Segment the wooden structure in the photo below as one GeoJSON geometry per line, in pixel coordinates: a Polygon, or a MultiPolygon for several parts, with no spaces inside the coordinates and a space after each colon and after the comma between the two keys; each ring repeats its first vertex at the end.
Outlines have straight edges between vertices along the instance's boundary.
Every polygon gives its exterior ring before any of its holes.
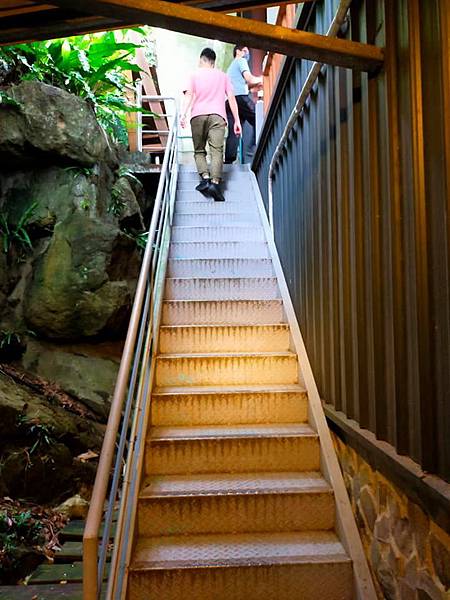
{"type": "MultiPolygon", "coordinates": [[[[283,59],[283,55],[277,52],[270,52],[267,57],[264,63],[263,80],[263,89],[264,113],[268,110],[281,68],[283,59]]],[[[296,4],[281,5],[278,14],[276,24],[283,27],[292,28],[294,27],[296,15],[296,4]]]]}
{"type": "MultiPolygon", "coordinates": [[[[24,2],[17,0],[4,0],[0,14],[0,45],[33,39],[41,39],[72,34],[83,31],[120,27],[135,23],[147,24],[196,35],[211,37],[233,43],[243,41],[250,46],[267,50],[274,50],[295,56],[363,70],[374,70],[383,63],[383,50],[375,46],[338,39],[332,39],[312,33],[294,30],[199,8],[160,0],[77,0],[56,0],[51,4],[24,2]]],[[[226,10],[226,2],[222,1],[220,10],[226,10]]]]}

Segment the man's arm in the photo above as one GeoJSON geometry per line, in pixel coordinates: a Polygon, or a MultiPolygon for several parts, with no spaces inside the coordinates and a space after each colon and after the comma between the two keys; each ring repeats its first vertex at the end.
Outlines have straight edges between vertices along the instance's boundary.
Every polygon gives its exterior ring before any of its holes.
{"type": "Polygon", "coordinates": [[[181,110],[180,123],[182,128],[186,127],[187,114],[188,115],[191,109],[193,100],[193,94],[191,90],[185,90],[183,94],[182,105],[181,110]]]}
{"type": "Polygon", "coordinates": [[[228,96],[228,100],[230,108],[234,118],[234,132],[236,136],[240,136],[242,133],[242,129],[239,116],[238,109],[236,101],[234,94],[229,94],[228,96]]]}
{"type": "Polygon", "coordinates": [[[248,85],[249,89],[255,88],[256,87],[260,87],[262,84],[263,78],[261,77],[257,77],[252,75],[250,71],[244,71],[242,74],[245,80],[248,85]]]}

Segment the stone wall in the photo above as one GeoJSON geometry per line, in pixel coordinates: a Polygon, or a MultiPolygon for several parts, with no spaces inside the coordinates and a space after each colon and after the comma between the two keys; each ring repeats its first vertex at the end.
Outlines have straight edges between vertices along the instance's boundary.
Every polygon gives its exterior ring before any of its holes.
{"type": "Polygon", "coordinates": [[[379,472],[375,470],[339,438],[334,435],[334,441],[352,506],[371,568],[375,576],[381,598],[388,600],[450,600],[450,536],[429,519],[419,506],[411,501],[404,493],[390,482],[379,472]]]}

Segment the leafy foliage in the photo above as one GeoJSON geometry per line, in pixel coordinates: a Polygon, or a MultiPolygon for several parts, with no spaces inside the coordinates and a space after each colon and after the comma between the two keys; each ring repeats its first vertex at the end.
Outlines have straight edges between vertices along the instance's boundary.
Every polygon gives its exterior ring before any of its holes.
{"type": "Polygon", "coordinates": [[[20,103],[18,103],[15,99],[11,97],[5,92],[0,90],[0,107],[8,106],[11,107],[16,108],[20,108],[20,103]]]}
{"type": "MultiPolygon", "coordinates": [[[[143,47],[144,42],[138,44],[126,41],[126,33],[111,32],[92,34],[42,42],[36,42],[9,47],[0,48],[0,78],[3,69],[3,83],[13,80],[38,80],[64,89],[91,102],[95,110],[99,121],[105,129],[116,141],[127,143],[125,119],[127,113],[138,110],[128,102],[126,96],[126,86],[130,83],[127,76],[131,71],[138,74],[142,71],[134,61],[134,54],[137,48],[143,47]]],[[[144,38],[146,30],[136,29],[144,38]]]]}
{"type": "Polygon", "coordinates": [[[32,243],[27,230],[30,221],[37,207],[37,203],[32,203],[21,215],[17,223],[14,224],[9,222],[7,217],[4,213],[0,213],[0,234],[2,241],[3,251],[7,254],[13,242],[23,249],[32,249],[32,243]]]}
{"type": "Polygon", "coordinates": [[[61,514],[39,505],[15,501],[9,498],[3,498],[0,502],[0,585],[6,585],[16,584],[34,570],[44,559],[52,560],[56,549],[60,547],[58,535],[65,522],[65,517],[61,514]]]}

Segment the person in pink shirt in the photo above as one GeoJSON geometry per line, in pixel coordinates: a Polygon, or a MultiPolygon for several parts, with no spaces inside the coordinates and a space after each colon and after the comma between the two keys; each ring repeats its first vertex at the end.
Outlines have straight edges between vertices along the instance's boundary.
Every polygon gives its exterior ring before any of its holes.
{"type": "Polygon", "coordinates": [[[205,195],[213,197],[217,201],[224,201],[225,199],[220,189],[220,183],[222,178],[225,131],[227,120],[225,103],[227,99],[234,118],[234,132],[236,136],[241,135],[241,127],[238,110],[231,83],[227,75],[215,67],[216,54],[212,49],[206,48],[201,52],[199,68],[191,76],[184,90],[183,107],[180,121],[182,128],[186,126],[187,114],[191,113],[191,127],[196,165],[202,182],[195,188],[205,195]],[[206,146],[208,142],[212,161],[209,167],[206,159],[206,146]]]}

